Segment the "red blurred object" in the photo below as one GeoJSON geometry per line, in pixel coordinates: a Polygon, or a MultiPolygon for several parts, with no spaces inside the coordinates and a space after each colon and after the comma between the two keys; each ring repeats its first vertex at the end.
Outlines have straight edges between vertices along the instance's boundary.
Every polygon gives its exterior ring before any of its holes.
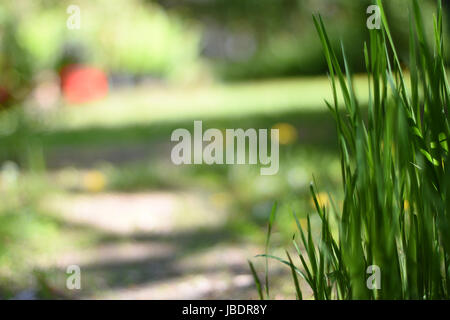
{"type": "Polygon", "coordinates": [[[61,83],[64,96],[67,101],[71,103],[86,103],[106,96],[108,91],[108,80],[104,72],[98,68],[78,65],[70,65],[65,67],[61,71],[61,83]]]}
{"type": "Polygon", "coordinates": [[[0,104],[6,103],[9,100],[10,96],[10,95],[7,89],[0,86],[0,104]]]}

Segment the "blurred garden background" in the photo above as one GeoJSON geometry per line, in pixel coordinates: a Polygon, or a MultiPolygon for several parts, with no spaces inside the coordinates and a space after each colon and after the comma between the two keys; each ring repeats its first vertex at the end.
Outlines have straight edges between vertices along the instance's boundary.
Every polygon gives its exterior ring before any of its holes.
{"type": "MultiPolygon", "coordinates": [[[[329,192],[339,200],[340,168],[334,123],[323,100],[331,98],[326,63],[311,17],[314,12],[321,14],[338,49],[340,39],[345,47],[360,101],[367,101],[367,84],[364,79],[363,43],[367,39],[366,10],[372,1],[334,0],[95,0],[17,0],[0,2],[0,238],[0,298],[100,298],[163,299],[258,298],[246,260],[263,251],[269,213],[274,202],[279,204],[271,251],[282,250],[292,237],[296,226],[291,215],[292,209],[302,218],[315,210],[308,189],[313,176],[321,190],[321,201],[327,202],[329,192]],[[278,128],[280,132],[280,171],[275,176],[260,176],[258,166],[209,166],[205,165],[175,166],[170,159],[172,131],[177,128],[193,129],[193,120],[202,120],[205,128],[278,128]],[[66,290],[66,268],[70,265],[80,265],[82,278],[82,290],[66,290]],[[69,5],[80,7],[80,29],[67,28],[69,5]]],[[[408,0],[385,2],[394,38],[403,61],[408,59],[408,0]]],[[[295,298],[288,269],[275,263],[271,268],[274,298],[295,298]]],[[[423,1],[423,11],[434,11],[434,1],[423,1]]],[[[256,267],[265,263],[255,259],[256,267]]]]}

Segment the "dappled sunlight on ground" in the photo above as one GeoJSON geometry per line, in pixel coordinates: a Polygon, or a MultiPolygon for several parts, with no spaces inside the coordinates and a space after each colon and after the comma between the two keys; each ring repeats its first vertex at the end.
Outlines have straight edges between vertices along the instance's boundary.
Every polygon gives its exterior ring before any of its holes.
{"type": "MultiPolygon", "coordinates": [[[[59,273],[61,281],[51,281],[57,290],[64,291],[64,283],[62,275],[67,265],[80,265],[83,276],[82,289],[76,296],[80,298],[132,299],[165,299],[242,298],[257,297],[253,282],[246,260],[262,252],[262,247],[235,241],[224,227],[225,220],[219,209],[215,211],[212,203],[201,204],[206,201],[195,194],[160,192],[148,192],[146,193],[115,193],[92,195],[78,195],[55,198],[45,202],[52,211],[60,213],[59,217],[68,226],[76,226],[80,230],[86,228],[101,238],[98,242],[88,246],[65,248],[60,254],[41,266],[53,274],[59,273]]],[[[275,266],[273,272],[287,275],[287,269],[282,272],[281,266],[275,266]]]]}

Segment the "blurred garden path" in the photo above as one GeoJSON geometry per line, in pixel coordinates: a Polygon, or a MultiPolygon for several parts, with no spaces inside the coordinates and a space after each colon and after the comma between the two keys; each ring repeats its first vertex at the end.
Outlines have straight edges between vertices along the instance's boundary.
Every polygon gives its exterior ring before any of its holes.
{"type": "MultiPolygon", "coordinates": [[[[76,293],[76,298],[135,299],[213,299],[258,298],[246,260],[261,252],[262,248],[234,241],[230,238],[224,226],[226,216],[200,195],[193,192],[159,192],[123,193],[109,193],[93,195],[74,195],[52,199],[50,203],[54,210],[60,211],[63,224],[67,225],[66,236],[73,239],[96,239],[95,245],[70,241],[71,245],[48,266],[55,269],[55,273],[63,274],[68,265],[80,265],[82,277],[82,289],[76,293]]],[[[60,277],[57,287],[64,285],[64,278],[60,277]]]]}

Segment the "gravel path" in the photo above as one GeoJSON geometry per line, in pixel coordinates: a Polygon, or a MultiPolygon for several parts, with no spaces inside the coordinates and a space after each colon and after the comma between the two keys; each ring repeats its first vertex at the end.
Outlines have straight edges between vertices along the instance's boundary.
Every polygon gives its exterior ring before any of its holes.
{"type": "MultiPolygon", "coordinates": [[[[68,265],[77,265],[81,267],[82,289],[69,293],[77,298],[132,299],[257,299],[257,294],[246,260],[261,252],[263,248],[234,241],[225,228],[226,213],[216,208],[203,196],[195,193],[173,192],[145,192],[143,193],[113,193],[82,195],[73,195],[47,199],[52,211],[59,213],[68,238],[77,240],[86,238],[95,240],[78,243],[70,242],[62,254],[47,261],[46,268],[61,275],[54,285],[64,292],[65,276],[64,272],[68,265]]],[[[281,271],[275,264],[275,279],[281,271]]]]}

